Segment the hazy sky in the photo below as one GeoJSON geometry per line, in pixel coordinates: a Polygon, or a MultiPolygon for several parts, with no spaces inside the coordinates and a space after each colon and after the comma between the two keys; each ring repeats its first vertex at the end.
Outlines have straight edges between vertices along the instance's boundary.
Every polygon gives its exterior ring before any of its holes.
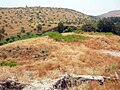
{"type": "Polygon", "coordinates": [[[74,9],[83,13],[91,15],[97,15],[105,13],[109,11],[116,10],[120,10],[120,0],[0,0],[0,7],[16,7],[35,6],[50,7],[60,7],[74,9]]]}

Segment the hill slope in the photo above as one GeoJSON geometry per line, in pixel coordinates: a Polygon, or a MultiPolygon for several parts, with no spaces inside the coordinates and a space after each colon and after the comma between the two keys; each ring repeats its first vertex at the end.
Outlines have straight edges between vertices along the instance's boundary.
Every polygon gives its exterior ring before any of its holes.
{"type": "MultiPolygon", "coordinates": [[[[13,76],[18,78],[23,82],[29,82],[29,80],[37,79],[40,78],[46,80],[46,78],[49,78],[54,79],[66,73],[71,73],[79,75],[80,74],[101,75],[110,76],[114,76],[114,71],[119,71],[120,67],[120,57],[118,56],[114,56],[114,54],[112,51],[120,51],[120,44],[118,41],[120,38],[119,36],[111,35],[97,34],[91,33],[93,34],[88,33],[85,33],[76,35],[88,36],[88,39],[70,43],[63,41],[59,41],[59,42],[52,39],[47,36],[29,39],[15,42],[1,46],[0,47],[0,61],[10,61],[15,60],[21,65],[14,67],[11,68],[7,66],[5,67],[0,66],[0,70],[1,74],[0,75],[0,79],[2,79],[8,77],[13,77],[13,76]],[[101,48],[103,50],[108,50],[113,53],[113,54],[112,54],[101,52],[101,48]]],[[[108,82],[103,86],[101,86],[93,82],[94,83],[83,84],[79,86],[82,86],[77,89],[80,90],[80,88],[86,87],[99,90],[101,89],[108,90],[112,87],[113,90],[119,90],[120,86],[117,82],[110,82],[106,81],[108,82]]],[[[75,33],[66,33],[62,35],[70,35],[75,33]]],[[[88,90],[90,89],[85,89],[88,90]]]]}
{"type": "Polygon", "coordinates": [[[107,13],[106,13],[98,16],[103,18],[106,17],[120,17],[120,10],[114,10],[116,11],[111,11],[107,13]]]}
{"type": "Polygon", "coordinates": [[[61,21],[68,23],[74,23],[78,24],[84,22],[90,21],[94,19],[94,17],[89,16],[74,10],[65,8],[58,8],[42,7],[28,7],[24,8],[20,7],[21,8],[0,8],[0,28],[2,28],[3,27],[8,35],[15,35],[16,33],[20,33],[21,29],[21,27],[25,27],[23,28],[27,31],[34,31],[34,28],[36,28],[36,25],[41,24],[43,25],[43,30],[47,30],[56,26],[57,26],[57,23],[61,21]]]}

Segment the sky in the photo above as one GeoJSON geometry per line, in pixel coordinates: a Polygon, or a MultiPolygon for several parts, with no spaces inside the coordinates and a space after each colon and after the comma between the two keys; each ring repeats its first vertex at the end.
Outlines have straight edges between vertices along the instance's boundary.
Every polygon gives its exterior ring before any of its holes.
{"type": "Polygon", "coordinates": [[[98,15],[109,12],[109,11],[116,10],[120,10],[120,0],[0,0],[0,7],[17,7],[34,6],[49,7],[59,7],[73,9],[89,15],[98,15]]]}

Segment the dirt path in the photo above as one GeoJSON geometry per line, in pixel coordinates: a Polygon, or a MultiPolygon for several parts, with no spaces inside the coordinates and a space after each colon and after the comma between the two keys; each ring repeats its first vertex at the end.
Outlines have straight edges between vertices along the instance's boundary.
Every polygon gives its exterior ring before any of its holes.
{"type": "Polygon", "coordinates": [[[120,51],[108,50],[98,50],[98,52],[108,54],[116,57],[120,57],[120,51]]]}

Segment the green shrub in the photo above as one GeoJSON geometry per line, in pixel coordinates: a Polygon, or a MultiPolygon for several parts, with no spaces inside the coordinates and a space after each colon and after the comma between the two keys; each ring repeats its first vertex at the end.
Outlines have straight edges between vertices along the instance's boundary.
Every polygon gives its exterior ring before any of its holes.
{"type": "Polygon", "coordinates": [[[0,41],[0,46],[6,44],[6,42],[4,41],[0,41]]]}
{"type": "Polygon", "coordinates": [[[63,32],[73,32],[74,31],[73,28],[69,27],[63,32]]]}
{"type": "Polygon", "coordinates": [[[13,67],[17,66],[19,64],[15,61],[12,61],[8,63],[8,66],[13,67]]]}
{"type": "Polygon", "coordinates": [[[56,32],[49,32],[45,34],[57,41],[59,41],[63,39],[63,37],[60,33],[56,32]]]}
{"type": "Polygon", "coordinates": [[[65,39],[63,40],[69,42],[73,42],[81,40],[85,40],[86,38],[86,37],[78,35],[67,35],[66,37],[65,35],[63,39],[65,39]]]}
{"type": "Polygon", "coordinates": [[[85,40],[86,38],[86,37],[78,35],[71,35],[63,36],[62,34],[55,32],[50,32],[45,34],[57,41],[61,41],[62,40],[68,42],[74,42],[80,40],[85,40]]]}
{"type": "Polygon", "coordinates": [[[0,40],[0,45],[2,45],[10,43],[16,41],[30,38],[34,38],[40,36],[42,34],[37,35],[39,34],[33,34],[32,32],[28,32],[25,34],[18,34],[15,36],[8,37],[1,41],[0,40]]]}
{"type": "Polygon", "coordinates": [[[15,61],[8,61],[10,62],[5,61],[1,61],[0,64],[0,66],[5,66],[14,67],[18,65],[19,64],[15,61]]]}
{"type": "Polygon", "coordinates": [[[40,24],[39,23],[36,27],[37,32],[39,33],[42,29],[42,25],[40,24]]]}
{"type": "Polygon", "coordinates": [[[118,66],[117,65],[113,65],[112,64],[111,69],[114,70],[118,69],[118,66]]]}

